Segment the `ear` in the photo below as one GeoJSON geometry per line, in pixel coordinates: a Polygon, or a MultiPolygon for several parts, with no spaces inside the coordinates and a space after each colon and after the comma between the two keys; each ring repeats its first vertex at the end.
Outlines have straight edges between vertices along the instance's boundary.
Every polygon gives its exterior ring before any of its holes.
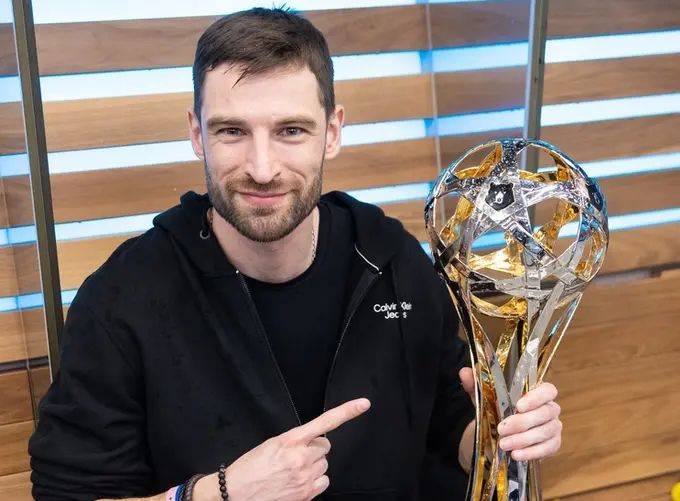
{"type": "Polygon", "coordinates": [[[341,132],[344,121],[344,109],[341,105],[337,105],[328,120],[326,135],[326,140],[325,159],[334,159],[338,154],[341,147],[341,132]]]}
{"type": "Polygon", "coordinates": [[[201,127],[200,120],[194,112],[193,108],[189,107],[187,110],[188,123],[191,142],[194,152],[199,159],[204,160],[204,150],[202,142],[201,127]]]}

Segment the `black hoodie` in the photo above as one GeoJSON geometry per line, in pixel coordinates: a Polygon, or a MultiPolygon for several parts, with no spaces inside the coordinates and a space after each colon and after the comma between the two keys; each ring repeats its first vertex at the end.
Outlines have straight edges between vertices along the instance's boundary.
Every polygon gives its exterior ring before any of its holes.
{"type": "MultiPolygon", "coordinates": [[[[261,328],[241,274],[229,263],[214,237],[200,238],[209,233],[205,220],[208,198],[190,192],[182,197],[181,204],[157,216],[151,230],[122,244],[99,270],[85,281],[71,305],[66,323],[60,372],[40,405],[39,426],[29,442],[34,497],[38,500],[90,500],[102,497],[149,496],[181,483],[196,472],[212,473],[220,462],[230,462],[263,441],[299,425],[285,385],[261,328]]],[[[475,414],[469,398],[462,389],[456,372],[466,363],[468,350],[456,336],[458,325],[448,293],[416,239],[376,207],[359,202],[340,192],[324,195],[328,207],[343,206],[350,210],[355,227],[356,253],[344,326],[326,388],[326,410],[359,396],[371,399],[371,410],[327,435],[333,446],[328,458],[330,487],[322,497],[335,500],[463,500],[466,478],[458,464],[458,446],[463,430],[475,414]],[[388,320],[381,307],[400,313],[388,320]]]]}

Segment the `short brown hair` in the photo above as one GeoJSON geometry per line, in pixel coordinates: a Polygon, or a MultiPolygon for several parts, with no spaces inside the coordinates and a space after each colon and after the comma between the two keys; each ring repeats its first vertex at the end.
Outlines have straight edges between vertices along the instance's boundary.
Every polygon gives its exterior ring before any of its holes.
{"type": "Polygon", "coordinates": [[[333,66],[326,41],[322,33],[310,22],[287,8],[254,8],[222,17],[207,28],[198,41],[193,67],[194,97],[194,111],[197,117],[201,116],[202,96],[202,89],[206,73],[222,63],[235,63],[243,66],[244,70],[239,79],[284,67],[308,67],[315,76],[319,85],[320,99],[328,118],[335,108],[335,100],[333,82],[333,66]]]}

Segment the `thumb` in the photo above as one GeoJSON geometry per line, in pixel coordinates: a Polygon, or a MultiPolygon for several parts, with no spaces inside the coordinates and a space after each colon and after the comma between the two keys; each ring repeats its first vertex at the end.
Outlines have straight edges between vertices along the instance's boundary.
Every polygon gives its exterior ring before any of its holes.
{"type": "Polygon", "coordinates": [[[474,394],[475,388],[473,372],[470,367],[463,367],[459,372],[459,375],[463,388],[474,401],[474,394]]]}

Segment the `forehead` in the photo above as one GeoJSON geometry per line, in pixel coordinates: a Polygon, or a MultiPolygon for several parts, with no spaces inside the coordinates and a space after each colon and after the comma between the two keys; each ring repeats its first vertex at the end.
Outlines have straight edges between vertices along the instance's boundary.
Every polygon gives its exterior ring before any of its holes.
{"type": "Polygon", "coordinates": [[[259,74],[251,75],[241,78],[243,68],[238,65],[223,63],[206,74],[202,91],[202,116],[207,117],[215,113],[240,115],[240,117],[271,118],[297,114],[303,112],[316,114],[324,112],[320,97],[319,87],[315,76],[307,67],[299,68],[282,68],[259,74]]]}

